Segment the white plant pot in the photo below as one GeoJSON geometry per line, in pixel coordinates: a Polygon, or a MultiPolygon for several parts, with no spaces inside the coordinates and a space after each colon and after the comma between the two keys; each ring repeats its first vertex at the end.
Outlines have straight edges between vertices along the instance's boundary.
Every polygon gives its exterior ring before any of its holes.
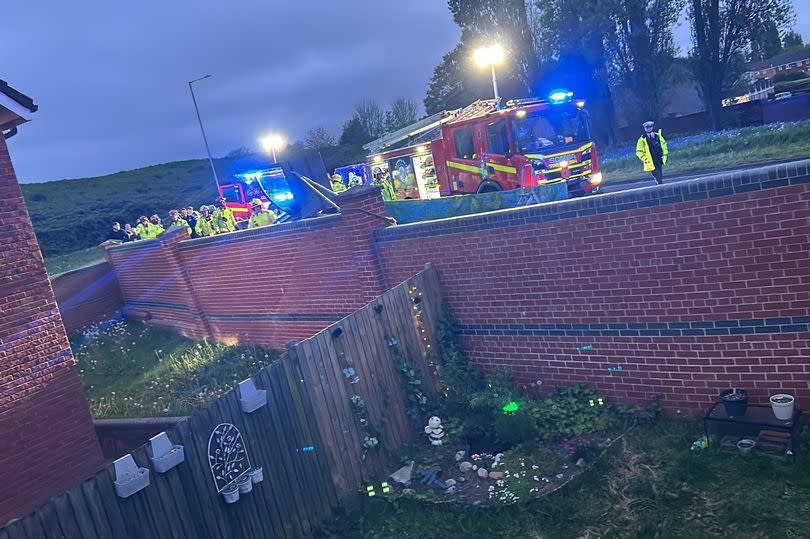
{"type": "Polygon", "coordinates": [[[241,494],[245,494],[251,492],[253,487],[252,480],[250,474],[246,474],[237,480],[238,489],[241,494]]]}
{"type": "Polygon", "coordinates": [[[227,488],[221,492],[226,503],[229,504],[236,503],[239,499],[239,489],[234,487],[235,488],[227,488]]]}
{"type": "Polygon", "coordinates": [[[253,484],[259,484],[263,479],[263,471],[262,467],[256,467],[250,472],[250,476],[253,484]]]}
{"type": "Polygon", "coordinates": [[[243,412],[247,413],[251,413],[267,404],[267,400],[266,390],[259,390],[257,389],[253,380],[249,378],[239,383],[240,403],[243,412]]]}
{"type": "Polygon", "coordinates": [[[770,401],[775,417],[782,421],[792,420],[795,400],[793,396],[786,394],[776,394],[770,397],[770,401]],[[787,400],[790,402],[775,402],[775,400],[787,400]]]}

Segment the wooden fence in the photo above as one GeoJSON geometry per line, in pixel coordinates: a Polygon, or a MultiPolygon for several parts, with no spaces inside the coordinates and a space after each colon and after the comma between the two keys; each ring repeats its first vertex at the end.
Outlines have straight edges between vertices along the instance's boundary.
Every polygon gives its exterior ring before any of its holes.
{"type": "Polygon", "coordinates": [[[184,446],[185,461],[162,475],[153,469],[149,443],[131,453],[138,466],[150,469],[150,486],[126,498],[118,497],[114,488],[115,472],[112,465],[47,503],[39,510],[0,529],[0,539],[71,538],[224,538],[307,537],[343,498],[359,494],[368,480],[383,479],[392,469],[391,453],[417,437],[423,425],[413,424],[407,414],[407,397],[394,348],[404,352],[408,364],[432,382],[429,354],[441,300],[436,269],[431,267],[385,293],[369,304],[311,338],[290,346],[281,359],[253,376],[257,388],[267,390],[267,405],[249,414],[242,412],[237,388],[167,431],[172,442],[184,446]],[[264,479],[235,503],[228,505],[217,491],[208,460],[208,445],[213,430],[221,423],[230,423],[240,430],[252,465],[263,467],[264,479]],[[381,444],[372,450],[362,445],[373,427],[381,444]],[[366,405],[359,408],[351,399],[356,394],[366,405]],[[363,414],[365,426],[358,419],[363,414]]]}

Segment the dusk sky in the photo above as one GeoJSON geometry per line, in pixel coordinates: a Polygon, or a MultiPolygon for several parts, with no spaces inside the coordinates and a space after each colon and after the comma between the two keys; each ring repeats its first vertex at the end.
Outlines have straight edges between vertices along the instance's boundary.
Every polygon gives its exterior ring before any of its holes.
{"type": "MultiPolygon", "coordinates": [[[[242,146],[255,147],[262,132],[279,131],[292,140],[302,139],[309,128],[323,126],[337,137],[357,101],[371,96],[385,107],[399,95],[421,102],[434,67],[458,41],[460,34],[443,0],[411,0],[403,3],[366,0],[306,0],[298,2],[187,0],[144,0],[133,2],[40,0],[33,3],[13,2],[2,5],[6,44],[0,78],[34,98],[40,109],[9,143],[19,180],[25,182],[101,175],[158,163],[203,157],[205,153],[186,81],[211,73],[213,77],[195,84],[195,90],[215,157],[242,146]]],[[[797,30],[810,39],[810,11],[798,14],[797,30]]],[[[688,45],[688,28],[682,27],[676,32],[683,49],[688,45]]]]}

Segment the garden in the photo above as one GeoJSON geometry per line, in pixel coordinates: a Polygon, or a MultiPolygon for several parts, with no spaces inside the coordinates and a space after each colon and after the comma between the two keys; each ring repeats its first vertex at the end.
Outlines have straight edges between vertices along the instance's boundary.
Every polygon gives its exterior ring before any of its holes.
{"type": "MultiPolygon", "coordinates": [[[[508,371],[481,374],[467,359],[446,313],[438,324],[438,348],[432,362],[442,392],[431,399],[423,381],[426,376],[402,362],[400,370],[410,403],[409,414],[421,428],[419,441],[399,454],[399,468],[369,483],[359,505],[349,506],[320,530],[320,537],[338,538],[431,537],[809,537],[810,525],[804,516],[810,507],[810,461],[802,450],[789,462],[751,454],[724,455],[704,443],[702,421],[674,421],[661,417],[657,399],[633,408],[613,404],[592,388],[580,384],[563,390],[515,385],[508,371]]],[[[810,426],[800,432],[803,447],[810,443],[810,426]]]]}
{"type": "Polygon", "coordinates": [[[70,342],[83,387],[94,418],[150,417],[187,415],[212,402],[246,378],[276,360],[279,355],[277,351],[249,345],[237,346],[186,339],[174,332],[133,321],[117,319],[90,327],[70,342]]]}

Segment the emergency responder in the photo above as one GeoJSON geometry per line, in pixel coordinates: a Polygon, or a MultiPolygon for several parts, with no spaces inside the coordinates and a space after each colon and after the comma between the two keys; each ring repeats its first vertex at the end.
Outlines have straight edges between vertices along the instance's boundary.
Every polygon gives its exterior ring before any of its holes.
{"type": "Polygon", "coordinates": [[[140,216],[138,220],[138,225],[135,227],[134,232],[140,239],[148,239],[153,238],[157,236],[158,232],[156,227],[150,223],[149,219],[145,216],[140,216]]]}
{"type": "Polygon", "coordinates": [[[185,219],[191,229],[191,237],[193,238],[197,237],[196,230],[196,225],[199,214],[196,213],[193,207],[189,206],[189,207],[183,209],[182,212],[181,217],[185,219]]]}
{"type": "Polygon", "coordinates": [[[236,230],[236,221],[233,212],[233,210],[226,206],[226,198],[222,197],[216,201],[216,208],[214,211],[212,216],[218,233],[232,232],[236,230]]]}
{"type": "Polygon", "coordinates": [[[251,215],[248,226],[249,229],[256,228],[269,225],[274,223],[276,219],[275,213],[265,208],[260,199],[254,198],[251,202],[251,215]]]}
{"type": "Polygon", "coordinates": [[[150,217],[150,223],[153,227],[154,238],[164,233],[164,229],[161,220],[157,214],[155,214],[150,217]]]}
{"type": "Polygon", "coordinates": [[[661,130],[654,131],[654,122],[648,121],[643,124],[644,132],[637,142],[636,153],[643,164],[645,172],[650,172],[658,185],[663,184],[663,167],[667,164],[668,152],[668,148],[667,143],[662,134],[661,130]]]}
{"type": "Polygon", "coordinates": [[[200,217],[197,219],[195,229],[197,237],[206,237],[215,235],[217,232],[216,226],[210,211],[209,206],[204,205],[200,207],[200,217]]]}
{"type": "Polygon", "coordinates": [[[375,184],[381,186],[381,194],[384,201],[391,201],[396,200],[396,195],[387,174],[381,170],[375,175],[375,184]]]}
{"type": "Polygon", "coordinates": [[[185,229],[191,236],[192,230],[185,218],[182,218],[180,213],[176,210],[171,210],[169,214],[171,221],[166,231],[170,231],[178,229],[185,229]]]}
{"type": "Polygon", "coordinates": [[[340,174],[334,173],[331,179],[331,188],[334,193],[339,193],[347,190],[343,182],[342,178],[340,174]]]}

